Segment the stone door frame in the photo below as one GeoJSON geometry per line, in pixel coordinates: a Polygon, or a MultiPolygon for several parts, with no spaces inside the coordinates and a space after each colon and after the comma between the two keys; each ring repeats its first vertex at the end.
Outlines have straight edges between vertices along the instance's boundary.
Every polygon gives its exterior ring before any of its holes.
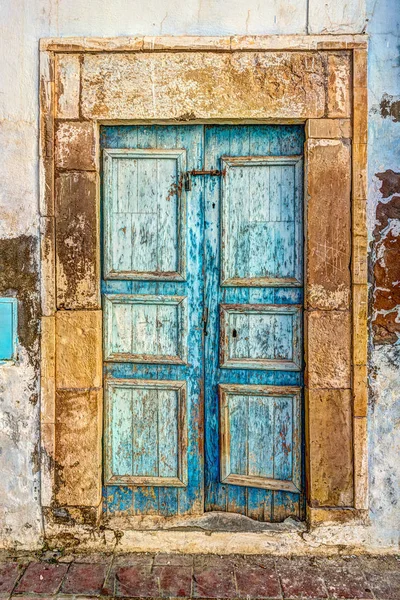
{"type": "Polygon", "coordinates": [[[99,177],[99,126],[104,123],[304,123],[306,133],[305,154],[305,350],[306,462],[307,518],[309,526],[331,522],[358,522],[366,519],[368,506],[367,437],[367,247],[366,210],[367,86],[367,36],[292,36],[200,37],[68,38],[40,40],[40,176],[41,272],[42,317],[41,322],[41,499],[48,533],[80,525],[96,528],[101,513],[102,491],[102,320],[100,290],[99,177]]]}

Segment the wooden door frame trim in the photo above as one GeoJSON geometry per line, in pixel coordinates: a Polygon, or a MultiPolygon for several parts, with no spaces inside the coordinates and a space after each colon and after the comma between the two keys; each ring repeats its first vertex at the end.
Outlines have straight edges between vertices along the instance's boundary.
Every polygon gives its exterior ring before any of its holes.
{"type": "MultiPolygon", "coordinates": [[[[308,524],[365,520],[368,512],[367,396],[367,235],[366,222],[367,108],[367,44],[365,35],[286,36],[179,37],[79,38],[42,39],[40,43],[40,197],[42,332],[41,345],[41,499],[48,531],[60,524],[57,515],[65,509],[69,521],[96,525],[101,509],[101,429],[102,391],[101,382],[101,344],[99,276],[99,125],[103,123],[128,123],[122,109],[121,120],[115,117],[119,101],[106,119],[107,108],[98,117],[88,118],[88,106],[82,111],[82,65],[88,55],[114,61],[129,55],[152,57],[164,63],[177,54],[182,54],[188,66],[198,53],[206,53],[212,57],[230,55],[233,60],[246,61],[252,52],[268,58],[287,53],[312,61],[322,53],[326,64],[344,55],[349,57],[351,73],[346,76],[341,65],[332,68],[326,82],[326,94],[336,94],[336,100],[324,113],[290,114],[278,110],[270,116],[242,108],[243,116],[207,114],[207,107],[200,107],[199,115],[181,112],[180,120],[172,110],[170,120],[163,111],[150,116],[132,114],[132,122],[148,123],[227,122],[304,123],[306,132],[305,172],[306,198],[310,198],[315,180],[310,158],[315,148],[352,143],[351,183],[351,299],[348,305],[319,305],[315,295],[306,308],[306,361],[312,357],[312,330],[317,315],[325,322],[335,313],[340,321],[344,313],[348,314],[350,347],[344,350],[351,353],[349,385],[338,382],[332,386],[332,394],[348,393],[352,399],[353,490],[351,503],[333,507],[312,497],[317,446],[313,437],[313,424],[306,413],[308,508],[308,524]],[[73,423],[66,423],[67,413],[58,414],[61,399],[68,391],[79,394],[84,389],[98,396],[97,413],[88,416],[88,426],[95,433],[91,469],[92,481],[82,488],[81,500],[68,501],[68,478],[79,488],[79,483],[57,453],[57,438],[60,427],[73,427],[73,423]],[[68,226],[63,207],[55,203],[56,189],[60,196],[64,184],[72,185],[75,195],[94,198],[96,205],[86,207],[85,218],[94,235],[96,246],[90,249],[91,257],[77,267],[79,281],[68,282],[69,272],[58,255],[63,239],[62,222],[68,226]],[[78,364],[76,355],[65,356],[68,339],[60,339],[60,328],[57,323],[61,315],[75,319],[71,333],[82,315],[82,331],[89,332],[85,339],[97,348],[86,365],[86,382],[60,385],[61,369],[78,364]],[[340,95],[348,97],[347,108],[340,104],[340,95]],[[70,294],[64,306],[59,297],[70,294]]],[[[306,371],[306,408],[320,392],[329,392],[331,386],[312,381],[306,371]]],[[[314,275],[307,272],[306,287],[314,275]]]]}

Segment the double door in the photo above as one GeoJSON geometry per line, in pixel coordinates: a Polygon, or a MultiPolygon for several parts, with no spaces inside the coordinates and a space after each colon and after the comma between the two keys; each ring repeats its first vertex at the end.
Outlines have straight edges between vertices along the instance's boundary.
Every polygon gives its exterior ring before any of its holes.
{"type": "Polygon", "coordinates": [[[303,517],[302,468],[302,264],[303,242],[302,169],[303,129],[299,126],[243,125],[200,125],[160,126],[108,126],[101,129],[103,164],[102,180],[103,278],[105,409],[104,450],[104,507],[110,513],[171,516],[216,511],[236,512],[261,521],[281,521],[288,516],[303,517]]]}

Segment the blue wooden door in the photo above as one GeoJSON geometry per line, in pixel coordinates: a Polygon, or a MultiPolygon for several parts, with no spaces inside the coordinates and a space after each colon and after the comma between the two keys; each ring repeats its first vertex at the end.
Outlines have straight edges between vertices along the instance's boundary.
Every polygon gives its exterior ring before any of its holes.
{"type": "Polygon", "coordinates": [[[301,476],[302,296],[302,263],[303,243],[302,220],[302,162],[303,134],[300,126],[209,126],[205,128],[205,169],[221,169],[223,177],[205,177],[205,301],[208,318],[205,345],[205,510],[237,512],[262,521],[282,521],[288,516],[303,517],[303,502],[301,476]]]}
{"type": "Polygon", "coordinates": [[[280,521],[290,515],[303,517],[301,474],[302,296],[302,128],[298,126],[194,126],[108,126],[102,128],[103,278],[102,286],[104,321],[105,397],[104,475],[105,511],[169,516],[215,510],[237,512],[259,520],[280,521]]]}

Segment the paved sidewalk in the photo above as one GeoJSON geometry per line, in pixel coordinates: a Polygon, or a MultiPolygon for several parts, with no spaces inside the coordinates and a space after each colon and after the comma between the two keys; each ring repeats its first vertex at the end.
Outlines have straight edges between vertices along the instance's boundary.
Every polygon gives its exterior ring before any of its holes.
{"type": "Polygon", "coordinates": [[[117,555],[82,555],[74,557],[60,557],[47,553],[42,560],[22,555],[17,557],[3,556],[0,565],[0,598],[52,598],[66,599],[73,596],[96,597],[165,598],[258,598],[282,599],[309,598],[320,599],[335,598],[360,599],[400,600],[400,557],[276,558],[265,556],[240,556],[228,557],[197,555],[133,554],[117,555]]]}

